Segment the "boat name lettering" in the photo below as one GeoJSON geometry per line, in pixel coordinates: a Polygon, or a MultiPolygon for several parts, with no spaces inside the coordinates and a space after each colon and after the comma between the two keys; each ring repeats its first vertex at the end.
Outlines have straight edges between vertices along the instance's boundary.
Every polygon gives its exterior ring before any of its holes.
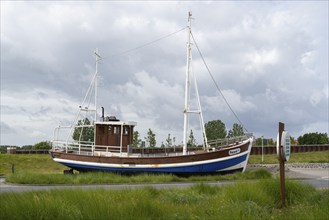
{"type": "Polygon", "coordinates": [[[235,148],[237,149],[233,149],[229,151],[229,155],[234,155],[240,153],[240,148],[235,148]]]}

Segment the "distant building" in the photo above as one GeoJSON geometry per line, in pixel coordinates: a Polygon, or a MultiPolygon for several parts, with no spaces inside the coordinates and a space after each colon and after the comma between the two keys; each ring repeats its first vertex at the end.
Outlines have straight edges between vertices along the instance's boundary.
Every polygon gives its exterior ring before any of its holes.
{"type": "Polygon", "coordinates": [[[16,154],[16,147],[7,147],[7,154],[16,154]]]}

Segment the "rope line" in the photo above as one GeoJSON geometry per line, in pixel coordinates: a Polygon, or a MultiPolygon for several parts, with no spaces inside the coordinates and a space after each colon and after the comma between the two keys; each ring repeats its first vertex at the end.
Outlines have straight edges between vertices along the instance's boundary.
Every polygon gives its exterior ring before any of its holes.
{"type": "Polygon", "coordinates": [[[169,37],[186,29],[188,27],[183,27],[185,28],[181,28],[181,29],[169,34],[152,41],[141,45],[127,50],[122,52],[116,53],[102,58],[102,59],[106,59],[110,57],[122,55],[139,49],[155,43],[169,37]]]}
{"type": "Polygon", "coordinates": [[[247,133],[248,131],[243,124],[228,102],[224,95],[219,86],[215,80],[205,60],[200,50],[192,33],[191,31],[191,34],[193,41],[194,42],[200,56],[209,74],[217,89],[220,94],[223,98],[225,102],[235,117],[242,126],[247,133]]]}

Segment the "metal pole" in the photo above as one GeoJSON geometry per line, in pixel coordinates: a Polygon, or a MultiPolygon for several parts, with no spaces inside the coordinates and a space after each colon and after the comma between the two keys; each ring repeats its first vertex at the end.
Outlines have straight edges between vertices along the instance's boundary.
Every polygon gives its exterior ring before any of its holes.
{"type": "Polygon", "coordinates": [[[281,207],[285,207],[286,206],[285,201],[285,168],[284,161],[282,155],[282,144],[281,142],[282,134],[284,130],[284,124],[285,123],[279,122],[279,138],[278,142],[279,150],[279,155],[278,159],[280,164],[280,191],[281,203],[281,207]]]}
{"type": "Polygon", "coordinates": [[[262,164],[264,160],[263,155],[263,135],[262,138],[262,164]]]}

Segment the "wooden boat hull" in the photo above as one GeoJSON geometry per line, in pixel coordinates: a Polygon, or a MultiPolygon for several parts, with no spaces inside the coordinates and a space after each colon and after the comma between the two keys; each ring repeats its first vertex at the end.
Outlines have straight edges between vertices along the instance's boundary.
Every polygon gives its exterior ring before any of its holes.
{"type": "Polygon", "coordinates": [[[109,171],[121,173],[140,173],[144,172],[151,173],[161,173],[186,174],[224,173],[228,173],[245,170],[251,149],[251,139],[242,143],[225,149],[208,152],[177,156],[147,157],[119,157],[111,156],[107,157],[101,156],[92,156],[75,154],[52,150],[48,152],[53,156],[53,160],[75,170],[82,171],[109,171]]]}

